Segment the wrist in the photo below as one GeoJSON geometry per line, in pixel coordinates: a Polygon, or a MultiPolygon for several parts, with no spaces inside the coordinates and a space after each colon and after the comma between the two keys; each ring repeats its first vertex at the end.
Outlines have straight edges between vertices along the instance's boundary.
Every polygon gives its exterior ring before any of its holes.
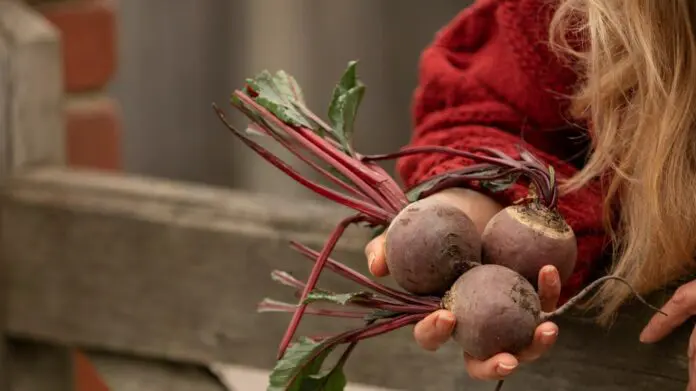
{"type": "Polygon", "coordinates": [[[429,196],[424,200],[447,203],[459,209],[470,217],[476,226],[479,233],[482,233],[486,225],[493,216],[503,209],[503,206],[490,197],[482,193],[470,189],[462,188],[449,188],[429,196]]]}

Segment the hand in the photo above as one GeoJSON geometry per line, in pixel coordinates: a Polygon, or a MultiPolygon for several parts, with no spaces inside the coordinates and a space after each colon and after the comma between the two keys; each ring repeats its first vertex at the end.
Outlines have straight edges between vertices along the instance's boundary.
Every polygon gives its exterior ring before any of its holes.
{"type": "MultiPolygon", "coordinates": [[[[520,362],[526,362],[535,360],[545,353],[555,342],[558,334],[558,328],[553,322],[545,322],[537,327],[532,346],[516,357],[507,353],[502,353],[484,361],[474,359],[465,354],[464,358],[467,371],[472,378],[480,380],[499,380],[512,373],[520,362]]],[[[455,323],[455,317],[450,311],[440,310],[431,314],[417,324],[414,329],[414,336],[417,343],[425,350],[434,351],[450,339],[455,323]]],[[[472,218],[482,232],[486,222],[501,208],[485,203],[472,205],[463,198],[470,197],[470,193],[449,193],[441,197],[437,194],[430,197],[428,202],[449,202],[459,207],[472,218]],[[472,215],[472,211],[476,211],[477,215],[472,215]]],[[[549,312],[555,310],[560,294],[561,287],[559,274],[554,266],[545,266],[539,273],[539,293],[542,303],[542,309],[549,312]]],[[[389,272],[385,259],[385,235],[383,234],[372,240],[365,248],[369,270],[374,276],[379,277],[387,276],[389,272]]],[[[477,201],[483,195],[472,196],[477,201]]],[[[467,200],[472,202],[472,197],[467,200]]]]}
{"type": "MultiPolygon", "coordinates": [[[[668,335],[679,326],[692,316],[696,314],[696,281],[692,281],[679,287],[671,298],[661,309],[667,316],[658,313],[654,315],[642,332],[640,336],[640,341],[647,344],[658,342],[668,335]]],[[[696,391],[696,329],[694,329],[691,334],[688,345],[687,354],[689,362],[688,365],[689,379],[687,391],[696,391]]]]}

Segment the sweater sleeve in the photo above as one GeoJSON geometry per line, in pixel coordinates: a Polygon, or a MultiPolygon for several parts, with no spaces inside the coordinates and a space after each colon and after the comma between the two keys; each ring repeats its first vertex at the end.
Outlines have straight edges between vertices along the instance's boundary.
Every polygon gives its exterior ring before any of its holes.
{"type": "MultiPolygon", "coordinates": [[[[459,15],[437,35],[435,41],[423,52],[420,64],[419,83],[415,94],[414,111],[415,128],[409,146],[442,145],[462,149],[474,146],[495,148],[516,157],[516,145],[521,144],[538,157],[554,167],[559,178],[567,178],[576,172],[567,155],[581,148],[576,143],[577,137],[563,129],[568,125],[562,114],[566,101],[558,96],[568,92],[573,83],[573,72],[563,67],[543,45],[549,25],[545,22],[544,0],[478,0],[459,15]]],[[[578,258],[573,275],[563,288],[562,301],[566,299],[586,283],[602,255],[606,237],[602,224],[602,193],[597,185],[593,184],[571,194],[563,195],[559,200],[559,209],[576,233],[578,242],[578,258]]],[[[470,160],[439,154],[406,156],[398,161],[397,168],[408,188],[434,175],[472,164],[470,160]]],[[[526,189],[517,184],[506,192],[489,194],[505,206],[526,195],[526,189]]]]}

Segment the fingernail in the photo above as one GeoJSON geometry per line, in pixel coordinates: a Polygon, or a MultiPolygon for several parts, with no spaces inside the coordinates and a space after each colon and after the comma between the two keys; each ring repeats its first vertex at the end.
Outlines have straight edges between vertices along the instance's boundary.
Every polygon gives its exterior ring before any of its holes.
{"type": "Polygon", "coordinates": [[[453,325],[456,320],[452,313],[445,312],[440,314],[439,314],[435,322],[435,326],[439,331],[444,332],[449,332],[453,325]]]}
{"type": "Polygon", "coordinates": [[[371,273],[373,271],[372,267],[377,255],[374,253],[370,253],[368,256],[368,267],[371,273]]]}
{"type": "Polygon", "coordinates": [[[504,376],[509,375],[516,367],[516,365],[511,365],[500,362],[499,362],[496,370],[499,375],[504,376]]]}
{"type": "Polygon", "coordinates": [[[558,330],[554,330],[556,329],[552,330],[548,330],[542,331],[542,336],[547,337],[554,337],[558,334],[558,330]]]}
{"type": "Polygon", "coordinates": [[[552,267],[545,267],[544,272],[544,278],[547,284],[551,286],[555,286],[558,284],[558,280],[559,279],[555,278],[555,274],[552,267]]]}

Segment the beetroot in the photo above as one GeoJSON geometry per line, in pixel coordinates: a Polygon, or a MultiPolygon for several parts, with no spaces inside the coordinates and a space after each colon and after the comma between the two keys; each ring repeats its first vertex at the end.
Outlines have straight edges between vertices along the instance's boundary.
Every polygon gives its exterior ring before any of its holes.
{"type": "Polygon", "coordinates": [[[423,202],[407,206],[395,217],[386,233],[386,260],[391,275],[400,286],[411,293],[419,295],[435,295],[440,296],[447,291],[458,277],[475,265],[480,264],[481,254],[481,240],[474,224],[468,216],[454,206],[433,202],[423,202]]]}
{"type": "MultiPolygon", "coordinates": [[[[454,314],[457,321],[453,338],[468,354],[477,359],[485,360],[499,353],[518,354],[532,343],[536,327],[543,322],[568,310],[597,286],[608,280],[616,280],[625,284],[633,291],[632,287],[624,279],[614,276],[606,276],[596,280],[553,312],[542,312],[540,299],[530,282],[520,274],[503,266],[490,264],[476,267],[462,275],[455,283],[443,299],[443,307],[454,314]]],[[[646,305],[656,311],[662,312],[649,304],[640,296],[636,294],[637,298],[646,305]]]]}
{"type": "Polygon", "coordinates": [[[535,329],[539,323],[541,307],[539,298],[531,284],[518,273],[505,267],[497,265],[482,265],[462,275],[454,284],[443,300],[444,308],[454,313],[457,321],[453,337],[455,341],[463,347],[465,351],[473,357],[482,360],[503,352],[515,354],[529,346],[533,339],[535,329]]]}
{"type": "Polygon", "coordinates": [[[562,284],[566,282],[572,273],[576,263],[577,251],[576,239],[573,231],[563,218],[556,210],[552,210],[536,202],[508,206],[494,216],[487,224],[482,235],[482,254],[483,262],[505,266],[517,271],[535,285],[541,268],[547,265],[553,265],[558,269],[562,284]]]}

